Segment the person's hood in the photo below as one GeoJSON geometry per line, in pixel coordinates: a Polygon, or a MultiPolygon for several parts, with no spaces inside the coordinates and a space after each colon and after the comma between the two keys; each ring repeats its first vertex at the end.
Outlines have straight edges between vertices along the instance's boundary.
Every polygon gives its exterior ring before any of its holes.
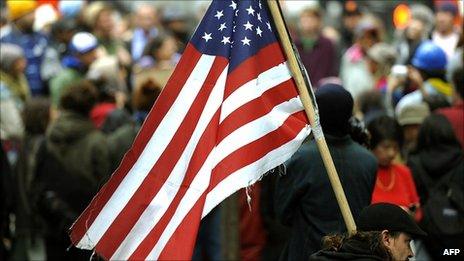
{"type": "Polygon", "coordinates": [[[76,113],[70,112],[63,112],[60,116],[50,127],[47,132],[47,136],[49,140],[53,145],[61,147],[71,144],[85,136],[95,130],[93,123],[87,118],[83,116],[76,113]]]}
{"type": "Polygon", "coordinates": [[[419,154],[419,158],[426,171],[433,177],[438,177],[447,173],[463,160],[463,155],[461,149],[458,147],[446,145],[442,145],[435,148],[421,151],[419,154]]]}

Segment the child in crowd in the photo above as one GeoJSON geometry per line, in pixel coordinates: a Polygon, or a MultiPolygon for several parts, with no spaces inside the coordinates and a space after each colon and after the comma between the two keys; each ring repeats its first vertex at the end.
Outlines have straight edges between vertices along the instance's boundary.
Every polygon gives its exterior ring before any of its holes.
{"type": "Polygon", "coordinates": [[[387,116],[380,116],[369,123],[368,128],[371,135],[371,145],[372,151],[376,157],[379,165],[376,182],[372,197],[372,203],[386,202],[398,205],[413,215],[416,221],[420,220],[422,215],[420,209],[419,199],[414,182],[409,168],[402,164],[394,162],[398,155],[403,139],[401,128],[394,118],[387,116]]]}

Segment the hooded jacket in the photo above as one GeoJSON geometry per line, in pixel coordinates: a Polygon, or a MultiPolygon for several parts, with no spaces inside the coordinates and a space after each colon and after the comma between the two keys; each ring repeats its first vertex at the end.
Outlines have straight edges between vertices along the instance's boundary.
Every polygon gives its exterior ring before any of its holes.
{"type": "Polygon", "coordinates": [[[96,184],[108,176],[108,155],[107,146],[104,135],[100,132],[96,130],[92,122],[87,118],[72,112],[64,112],[58,120],[53,124],[47,133],[47,150],[60,161],[72,174],[87,178],[96,184]]]}
{"type": "MultiPolygon", "coordinates": [[[[418,152],[410,156],[408,163],[414,178],[420,199],[422,205],[429,198],[429,191],[434,184],[439,181],[441,177],[451,172],[463,173],[464,163],[462,151],[460,148],[446,145],[441,145],[438,147],[418,152]]],[[[458,175],[454,175],[456,182],[458,182],[461,187],[464,187],[462,177],[458,177],[458,175]]]]}
{"type": "MultiPolygon", "coordinates": [[[[37,163],[36,183],[41,195],[41,212],[45,215],[45,219],[51,224],[55,222],[55,227],[68,228],[72,221],[83,211],[94,195],[98,192],[98,188],[109,174],[109,162],[107,145],[103,134],[96,130],[88,118],[72,112],[63,112],[57,120],[47,130],[45,143],[39,148],[37,163]]],[[[56,232],[60,229],[52,229],[56,232]]]]}

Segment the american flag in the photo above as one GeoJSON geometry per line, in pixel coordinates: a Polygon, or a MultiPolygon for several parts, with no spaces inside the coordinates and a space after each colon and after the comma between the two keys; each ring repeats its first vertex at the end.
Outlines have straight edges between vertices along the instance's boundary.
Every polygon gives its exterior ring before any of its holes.
{"type": "Polygon", "coordinates": [[[126,154],[120,166],[71,228],[71,240],[78,248],[95,249],[98,254],[107,259],[155,259],[183,260],[191,258],[200,221],[207,214],[224,199],[239,189],[253,184],[266,172],[283,163],[297,150],[310,131],[295,85],[273,27],[266,5],[260,1],[219,1],[213,1],[187,47],[173,74],[156,102],[131,148],[126,154]]]}

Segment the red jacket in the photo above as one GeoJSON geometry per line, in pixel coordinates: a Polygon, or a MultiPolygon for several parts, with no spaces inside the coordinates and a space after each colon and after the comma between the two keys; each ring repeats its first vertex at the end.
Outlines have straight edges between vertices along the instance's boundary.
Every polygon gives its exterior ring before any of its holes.
{"type": "MultiPolygon", "coordinates": [[[[388,168],[379,167],[377,174],[377,178],[372,197],[372,203],[386,202],[398,205],[405,208],[408,208],[413,205],[419,206],[420,201],[410,169],[406,166],[401,164],[391,164],[388,168]]],[[[415,220],[419,222],[422,217],[422,213],[419,207],[415,214],[415,220]]]]}
{"type": "Polygon", "coordinates": [[[452,107],[439,109],[437,112],[445,116],[450,122],[458,139],[460,142],[462,147],[464,148],[464,101],[461,100],[452,107]]]}

